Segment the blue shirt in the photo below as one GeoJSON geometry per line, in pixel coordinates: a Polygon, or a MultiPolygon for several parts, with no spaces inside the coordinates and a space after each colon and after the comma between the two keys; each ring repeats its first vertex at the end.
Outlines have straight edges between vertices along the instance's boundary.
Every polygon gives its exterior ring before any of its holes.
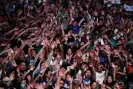
{"type": "Polygon", "coordinates": [[[72,30],[74,34],[79,34],[80,28],[79,26],[72,26],[72,30]]]}

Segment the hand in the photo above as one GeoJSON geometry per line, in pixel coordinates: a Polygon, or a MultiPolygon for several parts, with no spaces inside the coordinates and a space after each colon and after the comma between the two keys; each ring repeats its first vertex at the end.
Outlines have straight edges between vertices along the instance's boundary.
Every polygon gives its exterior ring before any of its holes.
{"type": "Polygon", "coordinates": [[[93,68],[93,64],[92,63],[88,66],[91,68],[93,68]]]}
{"type": "Polygon", "coordinates": [[[71,15],[73,11],[71,8],[70,11],[71,15]]]}
{"type": "Polygon", "coordinates": [[[55,88],[53,89],[60,89],[60,86],[56,84],[55,83],[55,88]]]}
{"type": "Polygon", "coordinates": [[[86,43],[89,45],[92,43],[89,41],[86,43]]]}
{"type": "Polygon", "coordinates": [[[68,76],[69,83],[70,81],[72,84],[73,78],[70,76],[68,76]]]}
{"type": "Polygon", "coordinates": [[[44,89],[44,88],[43,84],[36,84],[35,87],[37,89],[44,89]]]}
{"type": "Polygon", "coordinates": [[[109,55],[111,55],[111,51],[109,50],[105,50],[105,52],[109,55]]]}
{"type": "Polygon", "coordinates": [[[56,69],[59,70],[60,69],[60,65],[58,64],[56,64],[56,69]]]}
{"type": "Polygon", "coordinates": [[[23,42],[22,45],[25,45],[30,43],[29,40],[27,40],[23,42]]]}
{"type": "Polygon", "coordinates": [[[72,66],[74,67],[72,68],[75,68],[77,64],[77,62],[74,62],[72,66]]]}
{"type": "Polygon", "coordinates": [[[17,65],[15,61],[16,60],[12,60],[12,65],[13,67],[17,67],[17,65]]]}
{"type": "Polygon", "coordinates": [[[115,66],[113,62],[112,64],[112,68],[115,69],[115,66]]]}
{"type": "Polygon", "coordinates": [[[60,44],[60,40],[58,38],[56,41],[56,44],[60,44]]]}
{"type": "Polygon", "coordinates": [[[29,89],[33,89],[34,86],[33,83],[30,83],[28,86],[29,89]]]}
{"type": "Polygon", "coordinates": [[[120,55],[119,54],[118,50],[114,50],[114,52],[116,55],[120,55]]]}
{"type": "Polygon", "coordinates": [[[67,34],[64,38],[64,39],[67,43],[68,39],[67,34]]]}
{"type": "Polygon", "coordinates": [[[51,44],[51,48],[54,49],[55,47],[55,45],[53,44],[51,44]]]}
{"type": "Polygon", "coordinates": [[[49,66],[45,61],[45,68],[48,68],[49,66]]]}
{"type": "Polygon", "coordinates": [[[27,13],[27,16],[30,16],[30,13],[27,13]]]}
{"type": "Polygon", "coordinates": [[[80,82],[81,84],[82,82],[82,78],[83,80],[81,73],[79,76],[78,74],[78,78],[80,82]]]}
{"type": "Polygon", "coordinates": [[[19,74],[20,71],[20,68],[18,66],[16,70],[19,74]]]}
{"type": "Polygon", "coordinates": [[[98,51],[94,51],[94,52],[98,57],[99,52],[98,51]]]}
{"type": "Polygon", "coordinates": [[[14,74],[12,72],[10,75],[10,79],[12,82],[15,78],[14,74]]]}
{"type": "Polygon", "coordinates": [[[49,42],[46,38],[44,41],[44,44],[49,45],[49,42]]]}
{"type": "Polygon", "coordinates": [[[97,45],[98,44],[98,40],[97,39],[94,43],[94,45],[97,45]]]}
{"type": "Polygon", "coordinates": [[[63,68],[62,67],[59,71],[59,77],[63,77],[64,75],[65,69],[63,68]]]}
{"type": "Polygon", "coordinates": [[[32,66],[31,68],[30,66],[30,71],[32,71],[36,68],[32,66]]]}
{"type": "Polygon", "coordinates": [[[80,51],[78,51],[77,54],[78,57],[81,57],[82,56],[82,52],[80,51]]]}
{"type": "Polygon", "coordinates": [[[100,48],[96,47],[96,51],[99,51],[99,49],[100,48]]]}
{"type": "Polygon", "coordinates": [[[103,37],[106,39],[108,39],[108,36],[106,35],[103,37]]]}
{"type": "Polygon", "coordinates": [[[61,24],[61,29],[64,30],[64,26],[65,25],[61,24]]]}
{"type": "Polygon", "coordinates": [[[41,69],[40,73],[42,74],[45,70],[46,69],[41,69]]]}

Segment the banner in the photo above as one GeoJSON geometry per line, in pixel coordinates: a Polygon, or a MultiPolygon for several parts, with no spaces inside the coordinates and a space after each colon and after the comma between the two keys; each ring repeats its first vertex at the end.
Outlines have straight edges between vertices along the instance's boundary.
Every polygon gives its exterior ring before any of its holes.
{"type": "Polygon", "coordinates": [[[121,0],[104,0],[104,4],[121,4],[121,0]]]}
{"type": "Polygon", "coordinates": [[[126,11],[133,12],[133,5],[131,6],[124,4],[124,8],[126,11]]]}

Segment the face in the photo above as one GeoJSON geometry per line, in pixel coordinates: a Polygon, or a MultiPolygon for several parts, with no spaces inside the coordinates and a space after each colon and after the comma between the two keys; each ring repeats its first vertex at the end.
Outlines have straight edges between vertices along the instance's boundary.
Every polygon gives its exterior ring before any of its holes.
{"type": "Polygon", "coordinates": [[[62,88],[64,85],[64,81],[62,80],[60,80],[60,83],[59,83],[62,88]]]}
{"type": "Polygon", "coordinates": [[[115,8],[113,11],[113,14],[117,13],[116,12],[115,8]]]}
{"type": "Polygon", "coordinates": [[[89,70],[87,70],[85,74],[86,77],[90,77],[91,75],[91,71],[89,70]]]}
{"type": "Polygon", "coordinates": [[[50,71],[48,71],[47,77],[50,78],[52,74],[52,72],[50,71]]]}
{"type": "Polygon", "coordinates": [[[68,33],[68,36],[71,36],[72,35],[72,31],[71,29],[68,33]]]}
{"type": "Polygon", "coordinates": [[[86,35],[86,39],[89,40],[90,39],[90,35],[86,35]]]}
{"type": "Polygon", "coordinates": [[[27,77],[28,81],[31,81],[31,76],[29,74],[27,77]]]}
{"type": "Polygon", "coordinates": [[[106,40],[103,41],[105,42],[103,43],[108,44],[108,41],[106,40]]]}
{"type": "Polygon", "coordinates": [[[72,50],[70,49],[68,49],[68,54],[72,54],[72,50]]]}
{"type": "Polygon", "coordinates": [[[112,83],[112,77],[110,76],[108,76],[107,82],[110,83],[112,83]]]}
{"type": "Polygon", "coordinates": [[[45,56],[41,54],[38,59],[40,59],[42,61],[44,57],[45,56]]]}
{"type": "Polygon", "coordinates": [[[105,48],[108,50],[111,50],[111,47],[108,45],[107,44],[105,48]]]}
{"type": "Polygon", "coordinates": [[[22,80],[21,84],[21,88],[24,89],[26,86],[26,81],[24,80],[22,80]]]}
{"type": "Polygon", "coordinates": [[[32,52],[32,56],[35,57],[36,56],[36,52],[33,48],[32,52]]]}
{"type": "Polygon", "coordinates": [[[20,59],[23,60],[24,60],[25,56],[24,58],[24,51],[22,51],[20,55],[20,59]]]}
{"type": "Polygon", "coordinates": [[[26,67],[26,65],[23,61],[20,65],[20,70],[25,71],[26,67]]]}
{"type": "Polygon", "coordinates": [[[101,15],[105,15],[105,12],[103,11],[101,11],[101,15]]]}
{"type": "Polygon", "coordinates": [[[118,44],[122,44],[122,41],[120,40],[116,43],[118,44]]]}
{"type": "Polygon", "coordinates": [[[73,23],[73,26],[77,26],[77,22],[75,20],[73,23]]]}
{"type": "Polygon", "coordinates": [[[75,86],[74,89],[81,89],[80,86],[75,86]]]}
{"type": "Polygon", "coordinates": [[[45,63],[42,63],[41,65],[41,69],[44,69],[45,67],[45,63]]]}
{"type": "Polygon", "coordinates": [[[94,57],[94,54],[91,50],[90,55],[90,57],[94,57]]]}
{"type": "Polygon", "coordinates": [[[74,88],[72,89],[81,89],[80,82],[81,81],[74,81],[74,88]]]}
{"type": "Polygon", "coordinates": [[[118,50],[123,50],[123,46],[121,44],[119,47],[118,45],[118,50]]]}
{"type": "Polygon", "coordinates": [[[97,84],[96,83],[95,81],[92,85],[92,89],[96,89],[97,84]]]}
{"type": "Polygon", "coordinates": [[[126,42],[125,41],[125,38],[123,37],[121,37],[122,43],[126,42]]]}
{"type": "Polygon", "coordinates": [[[96,11],[93,12],[94,16],[98,16],[98,12],[96,11]]]}
{"type": "Polygon", "coordinates": [[[103,70],[103,69],[102,65],[98,65],[98,72],[102,72],[103,70]]]}

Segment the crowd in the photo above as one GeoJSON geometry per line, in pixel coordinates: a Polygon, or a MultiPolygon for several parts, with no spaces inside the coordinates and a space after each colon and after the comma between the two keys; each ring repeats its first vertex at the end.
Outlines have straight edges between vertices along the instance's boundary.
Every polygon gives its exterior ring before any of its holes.
{"type": "MultiPolygon", "coordinates": [[[[128,45],[133,39],[133,28],[132,13],[129,13],[124,10],[123,6],[109,5],[104,4],[103,0],[11,0],[13,1],[8,0],[0,5],[0,89],[133,89],[133,51],[131,48],[133,45],[128,45]]],[[[133,4],[132,0],[131,0],[130,4],[133,4]]]]}

